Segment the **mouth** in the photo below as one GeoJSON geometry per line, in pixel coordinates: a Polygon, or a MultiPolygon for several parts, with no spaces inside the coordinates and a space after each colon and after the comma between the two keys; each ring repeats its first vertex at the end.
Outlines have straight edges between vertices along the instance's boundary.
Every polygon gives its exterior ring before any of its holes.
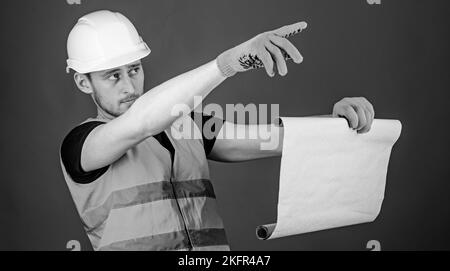
{"type": "Polygon", "coordinates": [[[135,98],[130,98],[132,99],[127,99],[122,101],[122,103],[130,103],[135,101],[137,99],[135,98]]]}

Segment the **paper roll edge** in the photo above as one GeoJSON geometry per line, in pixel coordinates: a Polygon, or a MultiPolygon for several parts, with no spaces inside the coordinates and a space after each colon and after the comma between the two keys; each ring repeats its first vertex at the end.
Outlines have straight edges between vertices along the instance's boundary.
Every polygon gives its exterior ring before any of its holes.
{"type": "Polygon", "coordinates": [[[272,223],[274,224],[261,225],[256,228],[256,235],[259,240],[266,240],[270,238],[271,237],[276,225],[276,223],[272,223]]]}

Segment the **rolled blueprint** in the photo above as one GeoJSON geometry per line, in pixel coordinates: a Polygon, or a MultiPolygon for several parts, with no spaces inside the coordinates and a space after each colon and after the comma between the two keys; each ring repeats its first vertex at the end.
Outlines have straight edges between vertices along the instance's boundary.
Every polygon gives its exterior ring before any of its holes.
{"type": "Polygon", "coordinates": [[[348,127],[347,121],[343,118],[300,117],[296,118],[283,117],[284,136],[280,172],[277,217],[277,223],[258,226],[256,232],[258,238],[264,240],[374,221],[380,212],[384,196],[388,166],[391,151],[401,132],[401,123],[397,120],[375,119],[368,133],[360,134],[348,127]]]}

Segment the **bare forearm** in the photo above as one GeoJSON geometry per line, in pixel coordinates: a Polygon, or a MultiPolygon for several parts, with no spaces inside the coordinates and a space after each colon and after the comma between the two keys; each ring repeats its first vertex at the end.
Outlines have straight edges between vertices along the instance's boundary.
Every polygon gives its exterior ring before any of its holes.
{"type": "MultiPolygon", "coordinates": [[[[209,158],[213,160],[224,162],[238,162],[258,159],[270,157],[281,156],[282,154],[284,138],[284,129],[283,125],[266,124],[252,125],[248,125],[234,124],[229,122],[225,122],[224,126],[219,134],[212,152],[209,158]],[[235,133],[229,131],[234,129],[235,133]]],[[[331,113],[328,115],[322,115],[310,116],[313,117],[332,117],[331,113]]]]}
{"type": "Polygon", "coordinates": [[[224,162],[238,162],[258,159],[277,156],[281,155],[283,139],[283,128],[272,124],[249,125],[235,124],[229,122],[225,122],[216,140],[213,150],[208,158],[212,160],[224,162]]]}
{"type": "Polygon", "coordinates": [[[134,119],[139,120],[142,124],[141,128],[146,136],[150,136],[156,134],[170,126],[179,116],[180,112],[174,112],[174,109],[181,105],[189,107],[192,110],[194,106],[194,97],[197,96],[204,98],[216,87],[226,79],[222,74],[217,66],[216,61],[214,60],[195,69],[182,74],[167,81],[159,85],[148,91],[137,100],[129,110],[134,119]]]}

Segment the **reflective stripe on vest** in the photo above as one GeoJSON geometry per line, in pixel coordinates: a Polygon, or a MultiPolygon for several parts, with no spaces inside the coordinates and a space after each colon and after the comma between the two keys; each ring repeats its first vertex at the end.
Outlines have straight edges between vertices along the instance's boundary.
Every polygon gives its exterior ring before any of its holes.
{"type": "MultiPolygon", "coordinates": [[[[119,159],[109,166],[108,170],[95,181],[89,184],[78,184],[72,181],[61,162],[64,176],[88,236],[95,250],[229,250],[223,223],[217,211],[216,200],[212,184],[209,179],[209,170],[201,139],[175,139],[171,136],[170,127],[166,132],[175,149],[175,155],[172,169],[170,154],[155,138],[150,137],[129,150],[119,159]]],[[[97,119],[88,119],[93,120],[105,121],[97,119]]],[[[191,121],[195,130],[195,124],[191,121]]]]}

